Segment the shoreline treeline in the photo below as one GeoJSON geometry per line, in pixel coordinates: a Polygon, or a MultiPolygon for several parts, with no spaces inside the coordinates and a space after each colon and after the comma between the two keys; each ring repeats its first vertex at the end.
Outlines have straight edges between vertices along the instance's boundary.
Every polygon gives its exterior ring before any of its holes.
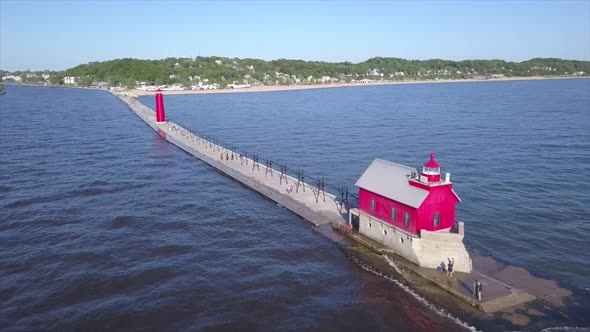
{"type": "Polygon", "coordinates": [[[346,83],[362,81],[390,81],[452,79],[474,79],[510,77],[557,76],[581,76],[590,74],[590,61],[567,60],[552,58],[537,58],[520,62],[510,62],[502,60],[472,60],[456,61],[436,59],[426,60],[410,60],[395,58],[375,57],[360,63],[342,62],[327,62],[280,59],[269,61],[264,60],[215,57],[197,57],[195,58],[169,58],[158,60],[145,60],[128,58],[83,64],[63,71],[47,71],[39,72],[23,71],[10,73],[6,71],[1,71],[2,77],[17,76],[22,77],[22,83],[35,83],[64,84],[65,77],[75,77],[77,85],[89,86],[97,82],[103,82],[111,86],[123,86],[131,88],[139,84],[154,85],[162,85],[179,84],[187,87],[200,84],[217,84],[222,87],[232,84],[281,85],[330,83],[346,83]]]}

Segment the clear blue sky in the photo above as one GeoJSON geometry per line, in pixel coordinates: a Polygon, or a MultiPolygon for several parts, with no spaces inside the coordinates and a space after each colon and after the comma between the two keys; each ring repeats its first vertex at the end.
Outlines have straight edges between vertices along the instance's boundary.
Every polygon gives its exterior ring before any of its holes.
{"type": "Polygon", "coordinates": [[[127,57],[150,59],[203,56],[248,57],[270,60],[281,58],[329,61],[346,61],[359,62],[375,56],[421,59],[438,58],[455,60],[470,59],[498,59],[520,61],[535,57],[555,57],[569,59],[590,60],[590,0],[570,1],[502,1],[488,2],[470,1],[444,2],[349,1],[345,2],[263,1],[257,2],[235,1],[202,2],[192,1],[167,2],[161,1],[26,1],[0,0],[0,68],[7,70],[61,70],[83,63],[127,57]]]}

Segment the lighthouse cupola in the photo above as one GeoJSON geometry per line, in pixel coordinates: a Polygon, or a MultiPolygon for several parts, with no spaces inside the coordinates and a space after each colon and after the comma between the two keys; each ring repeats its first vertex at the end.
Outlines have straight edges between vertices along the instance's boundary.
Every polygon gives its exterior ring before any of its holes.
{"type": "Polygon", "coordinates": [[[441,178],[440,171],[440,166],[435,160],[435,154],[431,152],[431,156],[430,160],[423,165],[422,174],[422,176],[426,178],[426,182],[431,183],[440,182],[441,178]]]}

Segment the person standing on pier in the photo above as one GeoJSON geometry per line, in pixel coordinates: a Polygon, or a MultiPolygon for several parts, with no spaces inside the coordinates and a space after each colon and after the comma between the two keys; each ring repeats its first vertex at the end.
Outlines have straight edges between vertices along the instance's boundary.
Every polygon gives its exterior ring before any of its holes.
{"type": "Polygon", "coordinates": [[[477,286],[476,297],[478,301],[481,301],[482,291],[482,286],[481,282],[477,280],[476,282],[477,286]]]}
{"type": "Polygon", "coordinates": [[[449,278],[450,277],[452,277],[454,269],[454,257],[452,260],[448,258],[448,262],[447,269],[449,278]]]}
{"type": "Polygon", "coordinates": [[[445,273],[446,273],[447,269],[446,264],[445,265],[444,261],[445,260],[441,261],[440,266],[439,266],[442,272],[445,273]]]}

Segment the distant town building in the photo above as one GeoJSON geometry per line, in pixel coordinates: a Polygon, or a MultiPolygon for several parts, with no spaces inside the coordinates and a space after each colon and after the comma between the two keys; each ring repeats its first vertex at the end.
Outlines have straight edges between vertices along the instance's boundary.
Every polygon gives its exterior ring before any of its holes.
{"type": "Polygon", "coordinates": [[[65,85],[75,85],[76,83],[76,79],[75,77],[67,76],[65,77],[64,77],[63,81],[65,85]]]}
{"type": "Polygon", "coordinates": [[[369,70],[367,73],[368,76],[383,76],[383,74],[377,69],[371,69],[373,70],[369,70]]]}
{"type": "Polygon", "coordinates": [[[226,85],[228,89],[236,89],[249,88],[252,86],[249,84],[238,84],[235,82],[231,84],[226,85]]]}
{"type": "Polygon", "coordinates": [[[215,90],[219,88],[219,86],[217,83],[211,84],[204,84],[198,83],[200,84],[191,86],[191,89],[194,90],[215,90]]]}
{"type": "Polygon", "coordinates": [[[21,82],[22,80],[21,76],[11,75],[6,75],[8,76],[3,76],[2,79],[4,81],[8,81],[13,80],[11,81],[21,82]]]}

